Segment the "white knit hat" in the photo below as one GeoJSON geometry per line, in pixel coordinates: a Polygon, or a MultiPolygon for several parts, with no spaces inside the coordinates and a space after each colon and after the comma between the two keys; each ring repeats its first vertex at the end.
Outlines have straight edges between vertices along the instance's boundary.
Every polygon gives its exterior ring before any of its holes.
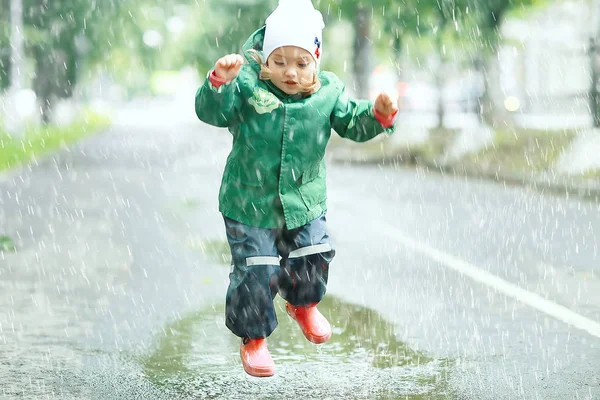
{"type": "Polygon", "coordinates": [[[263,54],[265,62],[274,50],[283,46],[295,46],[307,50],[319,65],[322,54],[322,31],[324,27],[323,17],[319,11],[314,8],[311,0],[279,0],[279,5],[266,20],[266,27],[263,46],[263,54]]]}

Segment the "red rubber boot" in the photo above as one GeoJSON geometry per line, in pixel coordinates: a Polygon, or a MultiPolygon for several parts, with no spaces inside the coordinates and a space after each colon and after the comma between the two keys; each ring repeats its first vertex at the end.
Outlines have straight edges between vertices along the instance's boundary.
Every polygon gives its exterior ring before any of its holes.
{"type": "Polygon", "coordinates": [[[249,375],[260,377],[266,377],[273,376],[275,372],[275,366],[267,347],[266,341],[264,338],[258,339],[251,339],[245,338],[240,345],[240,354],[244,369],[249,375]]]}
{"type": "Polygon", "coordinates": [[[299,325],[305,337],[310,341],[316,344],[320,344],[325,342],[331,338],[332,332],[330,324],[327,320],[318,310],[315,303],[304,306],[293,306],[289,303],[286,302],[286,311],[299,325]]]}

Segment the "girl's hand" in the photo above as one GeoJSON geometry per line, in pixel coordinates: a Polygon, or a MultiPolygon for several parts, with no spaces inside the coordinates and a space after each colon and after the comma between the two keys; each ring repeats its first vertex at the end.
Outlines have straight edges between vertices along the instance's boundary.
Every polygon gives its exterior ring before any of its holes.
{"type": "Polygon", "coordinates": [[[215,75],[219,78],[229,81],[233,80],[239,73],[240,69],[244,62],[244,58],[240,55],[236,54],[229,54],[219,59],[216,63],[214,69],[215,75]]]}
{"type": "Polygon", "coordinates": [[[386,116],[394,114],[398,110],[397,101],[385,93],[380,93],[376,99],[374,106],[375,110],[380,114],[386,116]]]}

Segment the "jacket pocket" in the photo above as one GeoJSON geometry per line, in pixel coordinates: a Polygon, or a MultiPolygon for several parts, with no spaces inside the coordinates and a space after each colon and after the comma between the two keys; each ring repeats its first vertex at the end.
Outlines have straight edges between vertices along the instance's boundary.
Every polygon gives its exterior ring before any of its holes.
{"type": "Polygon", "coordinates": [[[316,163],[318,164],[314,164],[309,168],[303,172],[301,179],[301,184],[303,185],[312,181],[317,178],[321,174],[321,170],[323,169],[324,171],[324,167],[322,168],[322,164],[320,163],[316,163]]]}
{"type": "Polygon", "coordinates": [[[313,165],[305,171],[303,173],[301,179],[301,184],[298,189],[304,203],[309,210],[322,203],[326,200],[326,189],[325,166],[323,162],[321,162],[313,165]]]}

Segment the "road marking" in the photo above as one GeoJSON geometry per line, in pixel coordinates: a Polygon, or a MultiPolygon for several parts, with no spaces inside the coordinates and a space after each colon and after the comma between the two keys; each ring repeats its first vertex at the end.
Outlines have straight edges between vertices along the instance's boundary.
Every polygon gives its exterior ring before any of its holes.
{"type": "Polygon", "coordinates": [[[389,235],[399,240],[402,244],[439,262],[447,267],[491,288],[523,303],[556,319],[574,327],[583,330],[596,337],[600,338],[600,323],[579,314],[565,307],[526,290],[463,260],[415,240],[397,228],[385,222],[381,222],[377,227],[378,230],[385,229],[389,235]]]}

